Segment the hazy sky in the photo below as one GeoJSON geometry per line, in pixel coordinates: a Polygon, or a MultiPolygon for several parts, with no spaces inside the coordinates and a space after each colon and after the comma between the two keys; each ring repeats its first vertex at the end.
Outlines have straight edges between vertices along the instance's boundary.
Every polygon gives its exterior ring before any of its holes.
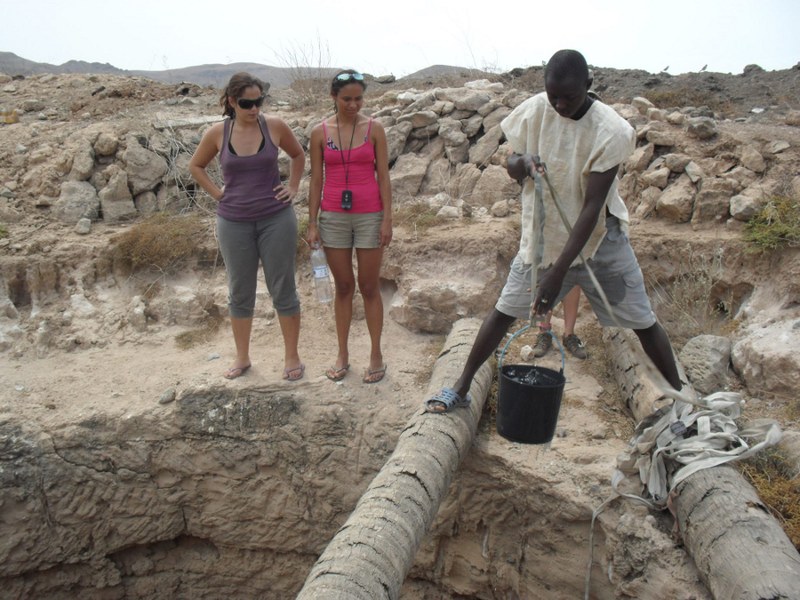
{"type": "Polygon", "coordinates": [[[671,74],[700,70],[705,64],[712,71],[738,74],[750,63],[768,70],[787,69],[800,62],[800,0],[675,0],[660,2],[649,0],[580,0],[552,2],[403,0],[347,0],[212,0],[0,0],[0,51],[9,51],[29,60],[58,64],[72,59],[111,64],[122,69],[160,70],[209,63],[256,62],[275,66],[350,67],[376,75],[393,74],[399,77],[436,63],[500,71],[540,64],[560,48],[574,48],[583,52],[590,64],[598,67],[637,68],[656,73],[667,67],[671,74]]]}

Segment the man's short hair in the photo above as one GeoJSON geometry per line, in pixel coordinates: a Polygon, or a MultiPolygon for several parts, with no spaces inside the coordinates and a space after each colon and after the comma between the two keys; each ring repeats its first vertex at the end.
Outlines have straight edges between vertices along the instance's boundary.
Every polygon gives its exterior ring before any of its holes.
{"type": "Polygon", "coordinates": [[[574,77],[584,81],[588,80],[590,76],[588,65],[583,55],[575,50],[566,49],[557,51],[551,58],[546,65],[544,74],[546,79],[551,78],[558,80],[574,77]]]}

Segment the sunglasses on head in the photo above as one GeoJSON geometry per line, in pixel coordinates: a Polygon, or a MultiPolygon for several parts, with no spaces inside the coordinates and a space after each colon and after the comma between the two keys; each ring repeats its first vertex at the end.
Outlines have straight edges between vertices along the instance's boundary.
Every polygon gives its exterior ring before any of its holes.
{"type": "Polygon", "coordinates": [[[254,107],[261,107],[265,99],[263,95],[255,99],[251,99],[239,98],[237,101],[238,106],[244,110],[248,110],[254,107]]]}
{"type": "Polygon", "coordinates": [[[341,73],[336,76],[334,80],[341,81],[349,81],[353,80],[358,81],[364,81],[364,75],[360,73],[341,73]]]}

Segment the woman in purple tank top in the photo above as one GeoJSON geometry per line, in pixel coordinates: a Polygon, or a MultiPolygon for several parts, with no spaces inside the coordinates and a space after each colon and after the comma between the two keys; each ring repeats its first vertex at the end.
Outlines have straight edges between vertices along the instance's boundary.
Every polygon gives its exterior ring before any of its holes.
{"type": "Polygon", "coordinates": [[[279,320],[285,351],[283,378],[292,381],[302,378],[305,368],[299,356],[300,305],[295,283],[295,260],[298,223],[291,202],[297,193],[305,162],[303,149],[286,123],[278,117],[263,115],[260,110],[265,98],[263,82],[247,73],[238,73],[232,76],[220,100],[226,119],[211,126],[203,136],[190,162],[190,172],[199,185],[217,201],[217,234],[229,281],[229,309],[237,359],[223,375],[230,380],[244,374],[251,366],[249,350],[257,283],[259,261],[262,266],[268,290],[279,320]],[[209,176],[205,168],[218,155],[225,186],[219,187],[209,176]],[[288,183],[282,184],[278,165],[279,148],[290,156],[290,171],[288,183]]]}
{"type": "Polygon", "coordinates": [[[369,363],[361,379],[366,383],[375,383],[383,379],[386,369],[381,349],[383,310],[379,278],[383,249],[390,243],[392,236],[392,202],[386,134],[381,124],[360,114],[366,85],[363,75],[353,70],[344,70],[334,77],[331,86],[331,95],[334,101],[334,115],[313,128],[310,139],[311,177],[309,192],[309,215],[308,242],[313,246],[322,243],[335,283],[334,309],[338,344],[338,356],[326,373],[329,380],[338,381],[345,377],[350,367],[348,345],[356,280],[353,267],[353,248],[358,262],[358,286],[363,299],[365,315],[371,343],[369,363]]]}

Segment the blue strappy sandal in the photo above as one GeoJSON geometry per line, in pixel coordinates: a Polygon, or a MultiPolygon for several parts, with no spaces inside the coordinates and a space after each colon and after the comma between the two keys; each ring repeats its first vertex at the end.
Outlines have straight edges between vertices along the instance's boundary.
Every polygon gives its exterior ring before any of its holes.
{"type": "Polygon", "coordinates": [[[432,397],[425,401],[425,408],[426,412],[435,413],[446,413],[455,408],[468,406],[471,402],[471,397],[469,393],[463,398],[452,388],[445,387],[432,397]]]}

